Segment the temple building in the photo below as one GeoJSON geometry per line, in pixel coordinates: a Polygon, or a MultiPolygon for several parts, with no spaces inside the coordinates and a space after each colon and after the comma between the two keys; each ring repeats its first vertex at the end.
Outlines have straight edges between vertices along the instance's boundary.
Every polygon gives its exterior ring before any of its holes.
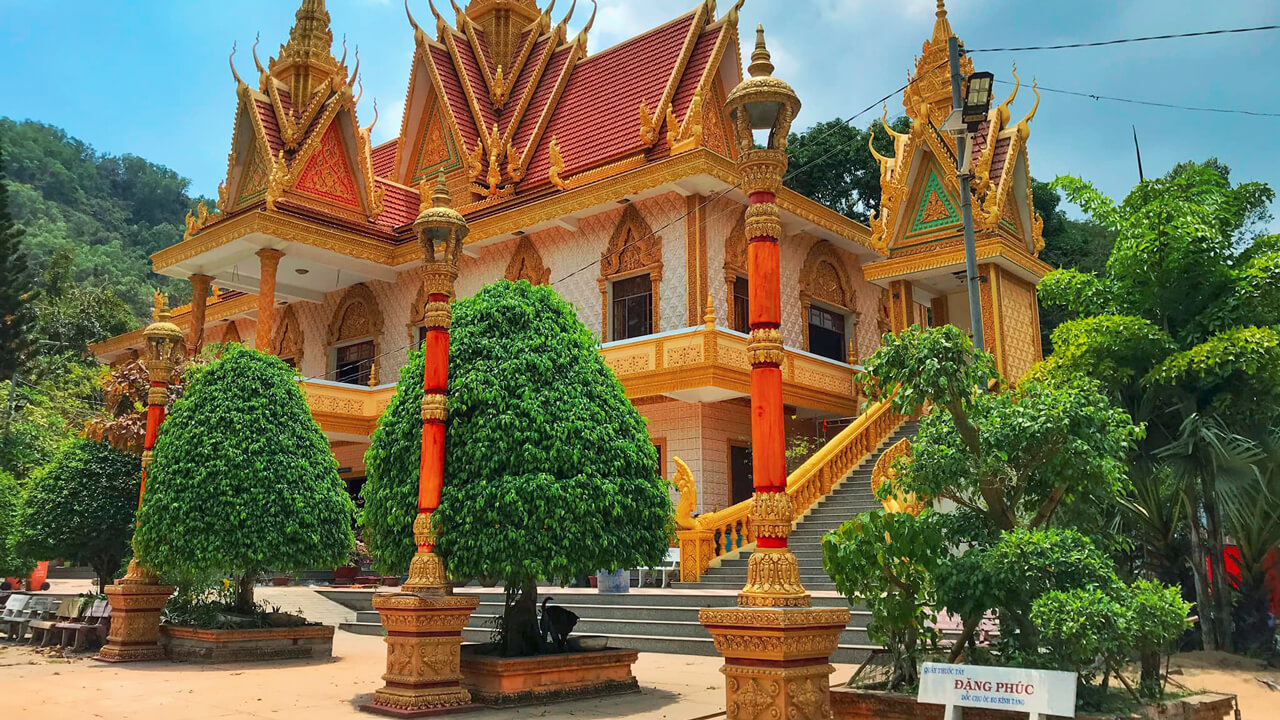
{"type": "MultiPolygon", "coordinates": [[[[361,125],[358,61],[337,48],[324,0],[303,0],[286,43],[264,65],[253,47],[256,81],[246,82],[231,59],[236,95],[227,171],[215,209],[192,214],[182,241],[153,255],[155,272],[192,280],[192,302],[174,312],[192,351],[205,343],[235,341],[279,356],[296,367],[310,406],[353,488],[363,475],[363,453],[410,349],[421,341],[425,297],[421,294],[420,250],[411,233],[422,187],[444,172],[456,205],[470,224],[457,287],[462,298],[501,278],[551,285],[573,304],[648,425],[668,478],[676,455],[688,464],[697,482],[697,511],[705,512],[739,503],[751,494],[745,197],[737,188],[735,149],[724,112],[725,95],[743,79],[738,4],[718,10],[713,0],[608,49],[589,49],[593,16],[576,35],[566,31],[573,7],[560,20],[533,0],[473,0],[447,18],[426,2],[403,26],[415,41],[401,125],[396,139],[374,146],[369,138],[378,113],[361,125]]],[[[861,413],[854,366],[877,348],[882,334],[916,324],[970,327],[953,137],[935,134],[952,105],[945,50],[951,29],[942,2],[903,101],[912,129],[894,137],[894,157],[879,157],[884,205],[867,227],[785,187],[777,196],[785,238],[781,245],[783,373],[789,435],[825,435],[861,413]]],[[[1041,221],[1032,207],[1026,143],[1035,107],[1018,123],[1010,118],[1017,90],[981,126],[972,148],[974,206],[986,341],[1006,377],[1017,378],[1041,356],[1035,285],[1050,268],[1039,259],[1041,221]]],[[[137,330],[93,346],[98,359],[110,364],[134,357],[143,339],[137,330]]]]}

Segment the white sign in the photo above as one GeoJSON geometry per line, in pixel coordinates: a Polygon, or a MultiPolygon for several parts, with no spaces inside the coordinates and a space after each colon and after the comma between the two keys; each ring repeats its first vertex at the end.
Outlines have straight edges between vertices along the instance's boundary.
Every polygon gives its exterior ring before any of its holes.
{"type": "Polygon", "coordinates": [[[920,703],[944,705],[950,707],[973,707],[1004,710],[1035,715],[1050,715],[1075,717],[1077,677],[1075,673],[1045,670],[936,663],[924,663],[921,674],[918,697],[920,703]]]}

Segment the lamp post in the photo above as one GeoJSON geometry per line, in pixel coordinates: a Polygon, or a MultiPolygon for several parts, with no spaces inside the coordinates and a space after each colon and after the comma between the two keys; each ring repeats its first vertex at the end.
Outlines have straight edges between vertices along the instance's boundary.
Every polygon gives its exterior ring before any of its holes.
{"type": "MultiPolygon", "coordinates": [[[[130,662],[162,659],[165,655],[164,648],[158,644],[160,612],[175,588],[159,584],[157,573],[145,566],[134,545],[134,553],[125,576],[105,589],[112,611],[112,621],[106,644],[100,650],[95,659],[110,662],[130,662]]],[[[169,388],[184,340],[182,330],[170,321],[171,315],[166,296],[157,290],[154,297],[153,321],[144,331],[143,363],[146,368],[150,385],[147,396],[147,418],[142,457],[142,473],[139,497],[139,509],[146,490],[146,474],[160,425],[164,420],[169,388]]]]}
{"type": "Polygon", "coordinates": [[[699,615],[725,659],[726,699],[731,718],[747,707],[751,716],[831,718],[827,679],[832,669],[828,661],[849,618],[849,611],[841,608],[811,608],[811,599],[800,580],[796,556],[786,547],[794,515],[792,501],[786,493],[785,440],[781,367],[784,355],[781,328],[780,250],[782,227],[776,199],[787,167],[786,138],[801,101],[787,83],[771,76],[773,68],[760,25],[748,70],[751,76],[732,90],[725,103],[738,151],[738,175],[750,203],[744,215],[748,244],[749,320],[748,358],[751,364],[752,459],[754,492],[749,521],[757,543],[748,561],[748,580],[738,597],[738,608],[703,608],[699,615]],[[755,147],[755,130],[769,131],[765,148],[755,147]]]}
{"type": "Polygon", "coordinates": [[[968,94],[962,106],[962,84],[963,78],[960,66],[959,42],[955,34],[948,38],[948,46],[953,112],[961,112],[962,127],[956,129],[956,162],[964,237],[966,282],[974,346],[979,350],[985,350],[985,345],[979,286],[980,278],[977,271],[973,216],[972,212],[971,183],[973,176],[969,160],[969,143],[970,135],[986,117],[990,104],[993,75],[988,72],[973,73],[969,79],[968,94]]]}
{"type": "Polygon", "coordinates": [[[413,225],[423,253],[423,284],[428,300],[424,318],[427,332],[424,344],[424,393],[421,406],[422,432],[417,513],[412,527],[417,550],[411,562],[408,578],[398,593],[377,593],[372,602],[387,633],[387,662],[384,687],[375,692],[372,701],[361,709],[401,717],[416,717],[469,708],[471,695],[461,686],[460,655],[463,628],[478,605],[478,597],[452,595],[442,560],[435,554],[432,515],[440,503],[444,467],[446,404],[451,308],[463,240],[469,232],[465,218],[453,208],[443,172],[429,199],[423,182],[420,213],[413,225]]]}

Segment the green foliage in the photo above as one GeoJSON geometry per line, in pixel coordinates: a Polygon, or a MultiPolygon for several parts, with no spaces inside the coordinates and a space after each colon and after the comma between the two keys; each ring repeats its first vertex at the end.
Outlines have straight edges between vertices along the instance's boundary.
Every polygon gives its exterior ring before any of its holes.
{"type": "MultiPolygon", "coordinates": [[[[327,441],[310,414],[292,369],[277,357],[230,345],[221,357],[189,376],[185,391],[162,426],[154,451],[135,540],[137,555],[165,576],[192,585],[231,574],[239,577],[243,592],[246,579],[269,570],[288,572],[345,564],[355,543],[351,527],[354,511],[327,441]]],[[[252,601],[242,596],[242,605],[252,601]]]]}
{"type": "MultiPolygon", "coordinates": [[[[421,414],[424,371],[424,350],[419,347],[409,351],[406,363],[401,369],[396,392],[379,418],[365,457],[366,481],[361,491],[364,504],[360,518],[361,536],[372,559],[372,567],[383,575],[397,575],[405,573],[416,550],[411,527],[417,512],[418,483],[422,425],[421,414]]],[[[457,359],[451,358],[451,373],[457,373],[457,359]]]]}
{"type": "Polygon", "coordinates": [[[47,466],[37,473],[26,490],[19,508],[14,535],[15,549],[24,556],[41,559],[63,558],[91,566],[98,577],[100,589],[108,584],[126,552],[133,532],[141,475],[141,464],[137,457],[120,452],[106,444],[77,438],[68,443],[47,466]]]}
{"type": "Polygon", "coordinates": [[[14,550],[13,542],[16,531],[17,512],[20,502],[21,488],[13,476],[0,469],[0,577],[21,576],[28,574],[34,569],[34,562],[29,558],[22,556],[14,550]]]}
{"type": "Polygon", "coordinates": [[[1210,411],[1224,418],[1259,419],[1265,421],[1276,416],[1276,402],[1280,395],[1280,334],[1275,329],[1250,327],[1227,330],[1183,352],[1170,355],[1147,375],[1145,383],[1173,390],[1180,397],[1190,399],[1198,412],[1210,411]]]}
{"type": "Polygon", "coordinates": [[[6,175],[6,163],[4,144],[0,141],[0,376],[8,377],[13,374],[21,359],[30,350],[34,339],[30,333],[34,318],[31,302],[35,296],[34,280],[22,242],[23,229],[14,222],[10,209],[9,185],[6,175]]]}
{"type": "Polygon", "coordinates": [[[1110,315],[1094,315],[1066,322],[1058,326],[1053,333],[1054,353],[1041,371],[1046,378],[1064,375],[1071,377],[1091,377],[1110,393],[1120,393],[1172,351],[1175,346],[1168,334],[1149,321],[1138,317],[1110,315]]]}
{"type": "Polygon", "coordinates": [[[901,412],[911,412],[929,402],[942,407],[966,407],[998,376],[993,359],[989,354],[978,351],[964,332],[951,324],[923,330],[916,324],[896,335],[885,334],[880,347],[866,363],[867,371],[864,375],[864,391],[875,399],[891,397],[894,408],[901,412]]]}
{"type": "Polygon", "coordinates": [[[1114,286],[1096,275],[1072,269],[1065,268],[1052,271],[1043,279],[1037,289],[1041,302],[1051,308],[1064,308],[1071,317],[1082,317],[1093,315],[1113,315],[1120,312],[1121,301],[1114,286]]]}
{"type": "Polygon", "coordinates": [[[917,668],[923,648],[935,646],[939,635],[931,624],[937,618],[932,609],[936,599],[931,575],[948,555],[939,516],[927,511],[917,518],[905,513],[887,514],[880,510],[858,515],[822,538],[823,567],[840,592],[852,601],[864,601],[872,614],[866,628],[869,638],[888,649],[894,666],[894,673],[886,689],[909,687],[918,682],[917,668]]]}
{"type": "MultiPolygon", "coordinates": [[[[503,281],[485,287],[478,295],[455,302],[451,341],[448,435],[442,505],[435,514],[438,548],[452,576],[501,578],[511,588],[542,580],[561,583],[598,570],[659,564],[668,547],[672,510],[666,483],[658,474],[657,460],[642,419],[596,351],[594,338],[576,317],[575,311],[550,288],[503,281]]],[[[396,545],[407,541],[416,493],[422,371],[406,369],[368,451],[363,534],[379,569],[402,571],[412,550],[396,545]]]]}
{"type": "Polygon", "coordinates": [[[989,534],[1017,527],[1037,527],[1048,521],[1060,505],[1084,496],[1112,498],[1127,486],[1124,461],[1141,432],[1124,412],[1113,407],[1092,382],[1075,378],[1056,383],[1033,377],[1012,388],[991,392],[984,391],[995,372],[991,356],[977,352],[962,331],[950,325],[924,330],[913,327],[896,336],[886,335],[882,346],[868,361],[868,393],[874,400],[892,396],[895,407],[907,413],[930,402],[940,409],[922,417],[910,464],[902,468],[897,481],[903,490],[928,497],[950,499],[983,519],[989,534]]]}
{"type": "Polygon", "coordinates": [[[131,155],[106,156],[54,126],[0,118],[0,145],[6,148],[10,185],[10,211],[15,221],[26,230],[25,245],[37,270],[43,272],[49,262],[61,252],[74,257],[73,272],[76,282],[102,287],[122,299],[139,321],[148,317],[153,287],[159,287],[176,295],[190,292],[186,281],[152,274],[149,255],[182,239],[184,216],[197,200],[187,194],[189,182],[172,171],[131,155]]]}
{"type": "MultiPolygon", "coordinates": [[[[787,144],[790,166],[794,170],[787,178],[787,186],[843,214],[865,223],[871,215],[879,210],[881,194],[879,165],[868,148],[869,139],[880,154],[891,157],[894,153],[893,140],[880,126],[880,120],[875,120],[864,132],[838,118],[816,124],[802,133],[790,133],[787,144]]],[[[910,121],[901,115],[889,124],[898,133],[909,132],[910,121]]]]}

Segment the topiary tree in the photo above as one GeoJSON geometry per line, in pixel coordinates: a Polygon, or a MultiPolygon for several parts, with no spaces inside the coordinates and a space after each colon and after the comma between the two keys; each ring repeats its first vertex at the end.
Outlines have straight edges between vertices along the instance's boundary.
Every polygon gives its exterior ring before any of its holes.
{"type": "MultiPolygon", "coordinates": [[[[441,506],[434,514],[439,552],[453,578],[500,578],[509,589],[501,631],[507,655],[537,652],[535,609],[538,580],[561,583],[594,571],[658,564],[669,548],[673,507],[643,420],[595,348],[595,338],[577,318],[573,307],[548,287],[500,281],[453,305],[445,474],[441,506]]],[[[401,374],[397,394],[380,421],[367,454],[363,533],[380,572],[404,572],[413,553],[411,522],[414,515],[420,445],[421,355],[416,353],[401,374]]]]}
{"type": "Polygon", "coordinates": [[[110,582],[128,551],[134,528],[142,466],[138,457],[119,451],[104,443],[74,438],[32,480],[19,505],[13,535],[14,550],[21,555],[32,558],[62,558],[89,565],[96,573],[100,592],[110,582]]]}
{"type": "Polygon", "coordinates": [[[292,368],[276,357],[231,345],[220,358],[187,375],[185,391],[160,429],[148,475],[135,543],[136,553],[161,574],[184,585],[199,585],[229,574],[238,579],[237,606],[240,611],[253,611],[253,581],[268,569],[285,572],[345,564],[355,543],[351,525],[355,508],[339,476],[328,442],[309,412],[292,368]]]}
{"type": "Polygon", "coordinates": [[[20,555],[14,550],[13,545],[21,488],[11,474],[0,469],[0,578],[28,575],[35,565],[31,560],[20,555]]]}

